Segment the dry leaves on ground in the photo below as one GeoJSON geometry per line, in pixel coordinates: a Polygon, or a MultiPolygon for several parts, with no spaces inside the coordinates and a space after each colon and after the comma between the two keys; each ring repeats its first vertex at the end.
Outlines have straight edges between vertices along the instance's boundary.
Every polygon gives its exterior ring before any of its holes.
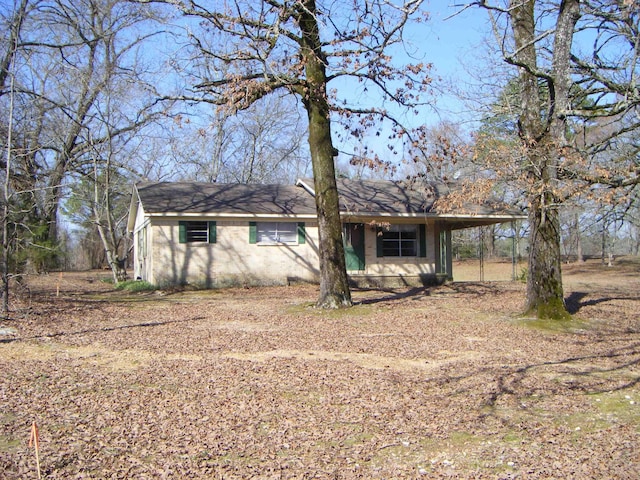
{"type": "Polygon", "coordinates": [[[40,455],[43,478],[190,478],[259,479],[304,478],[379,479],[440,478],[639,478],[640,472],[639,428],[640,328],[637,263],[622,271],[565,271],[569,305],[575,313],[572,323],[547,325],[518,317],[525,289],[518,283],[456,283],[436,288],[353,292],[358,305],[351,309],[325,312],[311,307],[318,290],[312,286],[128,294],[114,291],[89,273],[33,279],[30,298],[24,297],[0,341],[0,469],[4,479],[36,478],[35,456],[27,444],[33,420],[40,427],[40,455]],[[62,283],[60,296],[55,295],[57,282],[62,283]]]}

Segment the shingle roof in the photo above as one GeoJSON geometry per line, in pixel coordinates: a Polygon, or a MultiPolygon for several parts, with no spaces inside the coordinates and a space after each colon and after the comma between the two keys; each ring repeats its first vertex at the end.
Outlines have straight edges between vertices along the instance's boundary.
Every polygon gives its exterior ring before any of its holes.
{"type": "MultiPolygon", "coordinates": [[[[312,179],[302,179],[297,185],[227,184],[188,182],[143,182],[137,185],[138,194],[146,214],[206,214],[211,213],[253,215],[293,215],[316,216],[312,179]]],[[[439,215],[434,210],[434,201],[450,192],[445,184],[422,182],[337,179],[341,212],[358,216],[396,216],[428,214],[444,217],[457,215],[439,215]]],[[[461,206],[459,211],[461,215],[477,217],[472,223],[480,223],[481,218],[500,216],[522,217],[521,211],[508,209],[487,203],[482,205],[472,204],[461,206]]]]}
{"type": "Polygon", "coordinates": [[[213,212],[233,214],[281,214],[285,215],[300,214],[316,214],[314,198],[302,188],[291,185],[231,184],[204,183],[194,182],[144,182],[137,185],[137,190],[145,212],[153,214],[168,213],[209,213],[213,212]]]}
{"type": "Polygon", "coordinates": [[[352,180],[338,178],[337,183],[340,199],[340,205],[341,211],[351,212],[393,214],[409,214],[428,213],[432,210],[435,200],[444,193],[443,185],[431,183],[411,183],[400,181],[352,180]]]}

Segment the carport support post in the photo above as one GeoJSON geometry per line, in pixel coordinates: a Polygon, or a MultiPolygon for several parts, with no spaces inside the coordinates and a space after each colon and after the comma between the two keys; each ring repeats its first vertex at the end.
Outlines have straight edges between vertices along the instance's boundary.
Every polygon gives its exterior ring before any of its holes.
{"type": "Polygon", "coordinates": [[[484,227],[481,226],[479,234],[479,252],[480,280],[478,281],[483,282],[484,280],[484,227]]]}

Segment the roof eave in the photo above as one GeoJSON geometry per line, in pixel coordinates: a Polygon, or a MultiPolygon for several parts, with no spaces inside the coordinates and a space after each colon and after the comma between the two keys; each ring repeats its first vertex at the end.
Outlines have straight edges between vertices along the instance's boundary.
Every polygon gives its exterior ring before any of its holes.
{"type": "Polygon", "coordinates": [[[304,188],[308,193],[314,197],[315,197],[315,191],[313,186],[308,184],[308,183],[301,179],[297,179],[295,185],[304,188]]]}
{"type": "Polygon", "coordinates": [[[135,223],[140,202],[139,194],[138,193],[137,186],[134,184],[132,187],[132,192],[129,210],[129,215],[127,225],[127,230],[130,234],[135,230],[135,223]]]}
{"type": "Polygon", "coordinates": [[[197,217],[224,218],[239,218],[248,219],[257,218],[274,219],[281,218],[304,219],[316,219],[318,215],[309,213],[244,213],[222,212],[146,212],[147,216],[156,218],[173,217],[186,217],[193,218],[197,217]]]}
{"type": "Polygon", "coordinates": [[[426,218],[442,220],[452,220],[456,221],[463,220],[481,220],[506,221],[523,220],[527,218],[526,215],[516,214],[441,214],[430,212],[369,212],[347,211],[340,211],[342,217],[372,218],[426,218]]]}

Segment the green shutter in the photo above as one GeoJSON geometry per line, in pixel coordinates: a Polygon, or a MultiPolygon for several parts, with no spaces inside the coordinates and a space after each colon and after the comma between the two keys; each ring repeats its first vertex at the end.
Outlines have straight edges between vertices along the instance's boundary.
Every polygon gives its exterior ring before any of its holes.
{"type": "Polygon", "coordinates": [[[252,244],[256,244],[257,242],[257,226],[256,222],[249,222],[249,243],[252,244]]]}
{"type": "Polygon", "coordinates": [[[209,243],[211,244],[216,243],[217,239],[217,228],[216,221],[209,221],[208,223],[209,235],[209,243]]]}
{"type": "Polygon", "coordinates": [[[422,257],[426,257],[426,231],[425,224],[420,224],[418,225],[419,247],[419,256],[422,257]]]}
{"type": "Polygon", "coordinates": [[[305,244],[306,242],[306,238],[305,223],[303,222],[299,222],[297,226],[298,238],[298,243],[301,244],[305,244]]]}
{"type": "Polygon", "coordinates": [[[381,227],[377,227],[376,232],[376,251],[377,257],[383,257],[383,231],[381,227]]]}
{"type": "Polygon", "coordinates": [[[183,221],[179,221],[179,243],[183,244],[187,242],[187,238],[186,227],[187,222],[183,221]]]}

